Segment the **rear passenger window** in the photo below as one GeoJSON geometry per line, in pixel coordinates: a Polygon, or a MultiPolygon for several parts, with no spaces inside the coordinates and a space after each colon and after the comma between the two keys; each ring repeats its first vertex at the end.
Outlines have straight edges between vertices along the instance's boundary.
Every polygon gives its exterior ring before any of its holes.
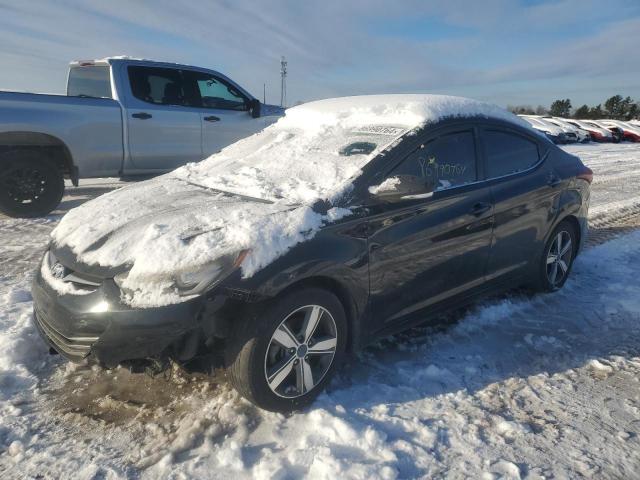
{"type": "Polygon", "coordinates": [[[476,161],[474,136],[472,131],[464,131],[444,135],[424,144],[417,150],[406,158],[389,176],[406,175],[421,177],[425,182],[427,191],[433,191],[462,185],[476,181],[476,161]]]}
{"type": "Polygon", "coordinates": [[[516,134],[500,131],[484,131],[484,142],[487,159],[487,178],[494,178],[526,170],[535,165],[539,160],[539,155],[536,143],[516,134]]]}
{"type": "Polygon", "coordinates": [[[130,83],[133,95],[140,100],[150,103],[164,105],[189,105],[184,91],[182,78],[179,70],[166,68],[131,66],[128,69],[130,83]]]}

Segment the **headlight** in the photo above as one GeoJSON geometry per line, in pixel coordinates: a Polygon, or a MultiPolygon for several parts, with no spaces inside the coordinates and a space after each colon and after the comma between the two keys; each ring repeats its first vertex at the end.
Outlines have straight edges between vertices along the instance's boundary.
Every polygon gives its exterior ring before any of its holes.
{"type": "Polygon", "coordinates": [[[244,250],[236,254],[227,255],[219,258],[214,261],[192,270],[186,270],[179,273],[175,276],[175,282],[179,295],[192,295],[201,293],[205,290],[220,282],[238,268],[251,250],[244,250]]]}
{"type": "MultiPolygon", "coordinates": [[[[171,275],[165,275],[156,277],[151,276],[146,279],[140,278],[135,278],[133,283],[145,282],[154,282],[161,283],[171,290],[175,289],[179,295],[184,296],[199,294],[223,280],[242,264],[250,250],[243,250],[238,253],[231,254],[220,257],[213,261],[195,268],[181,271],[171,275]]],[[[113,279],[122,292],[132,294],[132,285],[128,282],[130,271],[125,271],[115,276],[113,279]]]]}

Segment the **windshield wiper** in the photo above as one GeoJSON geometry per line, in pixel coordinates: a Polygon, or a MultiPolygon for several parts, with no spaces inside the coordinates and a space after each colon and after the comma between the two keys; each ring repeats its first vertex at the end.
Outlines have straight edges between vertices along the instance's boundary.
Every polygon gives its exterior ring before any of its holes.
{"type": "Polygon", "coordinates": [[[259,203],[269,204],[273,204],[274,202],[270,200],[245,195],[234,192],[225,191],[223,190],[198,184],[187,180],[178,179],[190,185],[210,191],[214,193],[226,195],[226,196],[237,197],[243,200],[251,201],[259,203]]]}

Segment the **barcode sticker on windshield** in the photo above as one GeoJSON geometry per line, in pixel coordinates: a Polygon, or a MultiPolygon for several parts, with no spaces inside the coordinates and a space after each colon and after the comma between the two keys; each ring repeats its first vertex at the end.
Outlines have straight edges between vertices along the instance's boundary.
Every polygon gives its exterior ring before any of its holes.
{"type": "Polygon", "coordinates": [[[354,133],[367,133],[383,135],[396,136],[403,134],[406,130],[398,127],[378,125],[368,125],[360,127],[354,130],[354,133]]]}

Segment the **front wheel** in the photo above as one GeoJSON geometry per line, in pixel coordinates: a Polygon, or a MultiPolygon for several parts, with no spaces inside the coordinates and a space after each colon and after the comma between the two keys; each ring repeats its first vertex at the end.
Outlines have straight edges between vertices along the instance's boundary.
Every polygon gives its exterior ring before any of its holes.
{"type": "Polygon", "coordinates": [[[28,151],[16,151],[5,156],[9,161],[0,161],[0,212],[12,217],[27,218],[43,216],[49,213],[57,207],[62,198],[64,190],[64,179],[62,173],[53,162],[45,158],[41,158],[37,153],[28,151]]]}
{"type": "Polygon", "coordinates": [[[577,233],[573,224],[568,221],[562,221],[555,229],[545,245],[539,266],[537,276],[537,289],[541,291],[552,292],[560,289],[566,281],[571,271],[578,245],[577,233]]]}
{"type": "Polygon", "coordinates": [[[315,288],[307,288],[289,294],[277,300],[261,314],[252,320],[242,329],[245,333],[236,332],[235,346],[230,346],[231,355],[227,372],[232,384],[240,394],[259,407],[267,410],[286,413],[302,408],[311,403],[326,385],[334,371],[342,361],[346,344],[346,317],[341,302],[330,292],[315,288]]]}

